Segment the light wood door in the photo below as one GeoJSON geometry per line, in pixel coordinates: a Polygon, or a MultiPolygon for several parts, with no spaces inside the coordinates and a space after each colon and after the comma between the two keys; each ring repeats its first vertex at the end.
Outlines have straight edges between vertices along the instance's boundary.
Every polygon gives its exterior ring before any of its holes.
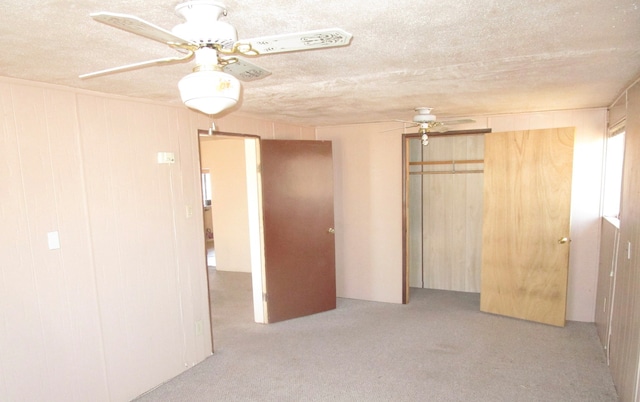
{"type": "Polygon", "coordinates": [[[335,246],[334,231],[332,148],[329,141],[269,140],[261,140],[261,172],[263,188],[265,279],[267,322],[271,323],[334,309],[336,304],[335,246]]]}
{"type": "Polygon", "coordinates": [[[482,265],[481,274],[481,311],[564,327],[565,321],[568,270],[571,187],[574,134],[574,128],[550,129],[486,134],[485,139],[485,154],[482,265]]]}

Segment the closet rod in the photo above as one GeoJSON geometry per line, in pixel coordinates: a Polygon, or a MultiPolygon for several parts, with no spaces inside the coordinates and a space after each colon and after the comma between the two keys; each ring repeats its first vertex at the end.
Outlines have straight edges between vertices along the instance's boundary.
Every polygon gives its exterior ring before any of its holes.
{"type": "Polygon", "coordinates": [[[408,173],[411,175],[422,175],[441,174],[454,174],[475,173],[482,173],[485,171],[483,170],[452,170],[448,171],[434,171],[412,172],[408,173]]]}
{"type": "MultiPolygon", "coordinates": [[[[492,128],[486,128],[482,129],[457,130],[451,130],[444,132],[428,132],[429,137],[450,136],[472,135],[479,134],[487,134],[492,132],[492,128]]],[[[421,139],[421,133],[409,133],[407,134],[403,134],[403,137],[407,139],[421,139]]]]}
{"type": "Polygon", "coordinates": [[[484,163],[484,160],[480,159],[476,160],[461,160],[435,161],[431,161],[411,162],[408,164],[413,165],[431,165],[452,164],[454,165],[459,164],[475,164],[484,163]]]}

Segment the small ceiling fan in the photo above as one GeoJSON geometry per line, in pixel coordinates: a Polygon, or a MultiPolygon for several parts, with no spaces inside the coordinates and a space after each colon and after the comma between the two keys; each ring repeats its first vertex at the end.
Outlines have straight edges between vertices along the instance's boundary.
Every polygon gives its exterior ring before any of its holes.
{"type": "Polygon", "coordinates": [[[427,133],[432,132],[444,132],[449,130],[448,125],[471,123],[476,122],[471,119],[465,119],[441,121],[437,121],[435,115],[431,114],[432,108],[426,107],[418,107],[414,109],[417,113],[417,114],[413,116],[412,121],[396,120],[397,121],[410,124],[412,124],[406,128],[419,127],[418,133],[421,134],[422,145],[428,145],[428,137],[427,133]]]}
{"type": "Polygon", "coordinates": [[[248,81],[260,79],[270,75],[270,72],[237,56],[255,57],[263,55],[344,46],[350,43],[352,35],[339,28],[326,29],[238,40],[236,29],[231,25],[218,19],[227,15],[226,7],[220,2],[208,0],[196,0],[182,3],[176,6],[175,11],[186,20],[169,31],[150,23],[135,16],[108,12],[100,12],[89,14],[94,20],[165,44],[181,52],[181,56],[161,58],[98,71],[91,73],[80,75],[81,79],[91,78],[153,66],[185,62],[195,59],[194,71],[180,80],[179,87],[182,99],[186,106],[199,110],[207,114],[216,114],[235,105],[240,96],[240,84],[237,79],[248,81]]]}

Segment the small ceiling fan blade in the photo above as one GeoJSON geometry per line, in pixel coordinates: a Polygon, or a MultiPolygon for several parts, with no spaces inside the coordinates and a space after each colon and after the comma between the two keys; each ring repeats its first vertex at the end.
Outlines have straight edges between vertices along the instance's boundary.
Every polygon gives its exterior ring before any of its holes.
{"type": "Polygon", "coordinates": [[[458,120],[454,120],[442,121],[441,124],[446,125],[464,124],[469,123],[474,123],[475,121],[476,120],[468,119],[460,119],[458,120]]]}
{"type": "MultiPolygon", "coordinates": [[[[245,44],[250,45],[252,51],[257,52],[257,55],[278,53],[300,51],[324,48],[344,46],[348,45],[352,37],[350,33],[338,28],[326,29],[287,34],[268,36],[239,41],[237,44],[240,50],[247,46],[245,44]]],[[[248,55],[252,54],[251,50],[248,55]]]]}
{"type": "Polygon", "coordinates": [[[417,124],[410,122],[402,120],[394,120],[394,121],[411,124],[412,125],[402,127],[398,127],[391,129],[380,131],[381,133],[386,132],[395,131],[404,130],[419,126],[419,124],[417,124]]]}
{"type": "Polygon", "coordinates": [[[245,60],[237,58],[237,61],[229,63],[223,66],[223,72],[230,74],[239,79],[246,82],[261,79],[271,75],[271,72],[260,67],[245,60]]]}
{"type": "Polygon", "coordinates": [[[165,44],[174,45],[183,45],[197,46],[197,44],[185,39],[178,37],[171,32],[137,17],[130,15],[106,12],[91,13],[90,16],[97,21],[131,33],[145,37],[165,44]]]}
{"type": "Polygon", "coordinates": [[[101,76],[143,68],[152,66],[170,64],[189,61],[194,57],[194,53],[195,52],[191,51],[182,57],[170,57],[131,64],[123,66],[107,69],[85,74],[78,76],[82,79],[93,78],[101,76]]]}
{"type": "Polygon", "coordinates": [[[405,123],[410,124],[411,124],[413,128],[413,126],[418,126],[419,124],[413,121],[404,120],[394,119],[393,121],[405,123]]]}
{"type": "Polygon", "coordinates": [[[448,131],[451,130],[447,127],[443,125],[439,125],[441,126],[436,126],[430,129],[429,132],[443,133],[448,131]]]}

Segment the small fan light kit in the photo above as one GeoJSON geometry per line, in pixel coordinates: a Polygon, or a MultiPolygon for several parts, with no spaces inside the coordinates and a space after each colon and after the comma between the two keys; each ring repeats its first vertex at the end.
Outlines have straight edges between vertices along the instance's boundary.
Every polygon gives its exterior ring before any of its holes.
{"type": "Polygon", "coordinates": [[[238,40],[236,28],[219,19],[227,14],[226,7],[221,2],[206,0],[195,0],[176,5],[175,12],[186,20],[169,31],[131,15],[103,12],[89,14],[94,20],[165,44],[181,52],[182,56],[162,58],[108,69],[82,75],[82,79],[91,78],[153,66],[191,61],[195,58],[195,66],[192,73],[182,78],[178,85],[182,100],[186,106],[210,115],[215,115],[235,106],[239,100],[241,88],[239,80],[251,81],[263,78],[272,73],[239,57],[253,57],[270,54],[344,46],[350,43],[352,35],[339,28],[324,29],[288,34],[268,36],[244,40],[238,40]]]}
{"type": "Polygon", "coordinates": [[[409,127],[419,127],[418,134],[421,134],[421,141],[424,146],[428,145],[428,132],[444,132],[448,130],[446,126],[458,124],[472,123],[476,121],[470,119],[466,119],[442,121],[437,121],[435,115],[431,114],[432,108],[426,107],[418,107],[414,109],[417,114],[413,116],[412,121],[396,120],[398,121],[411,124],[409,127]]]}

